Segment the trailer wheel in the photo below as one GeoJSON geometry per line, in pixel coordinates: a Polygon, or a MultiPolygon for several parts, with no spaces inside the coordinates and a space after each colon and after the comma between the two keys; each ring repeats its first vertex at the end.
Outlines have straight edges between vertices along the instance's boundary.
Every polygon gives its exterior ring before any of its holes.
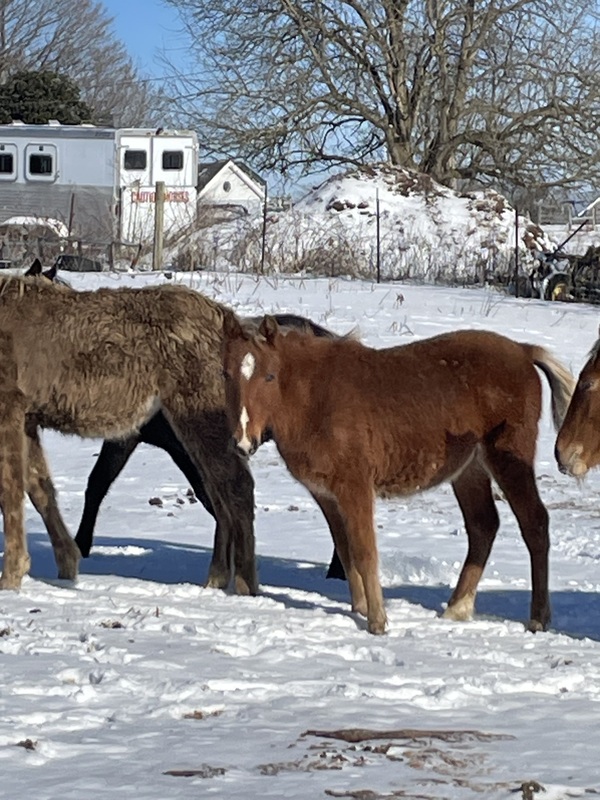
{"type": "Polygon", "coordinates": [[[559,273],[552,276],[548,281],[544,289],[544,299],[550,301],[565,301],[571,299],[571,292],[572,288],[570,276],[564,273],[559,273]]]}

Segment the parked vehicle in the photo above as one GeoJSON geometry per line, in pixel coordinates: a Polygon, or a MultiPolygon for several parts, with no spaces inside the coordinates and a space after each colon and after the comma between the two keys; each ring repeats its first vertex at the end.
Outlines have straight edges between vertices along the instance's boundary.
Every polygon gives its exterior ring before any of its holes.
{"type": "Polygon", "coordinates": [[[165,183],[164,229],[173,232],[188,225],[195,219],[198,175],[198,136],[192,131],[102,128],[89,125],[64,125],[54,122],[44,125],[32,125],[15,122],[0,126],[0,225],[10,217],[42,218],[51,217],[64,223],[69,236],[84,237],[88,240],[137,242],[151,238],[154,224],[155,186],[158,181],[165,183]]]}
{"type": "Polygon", "coordinates": [[[586,222],[584,222],[571,233],[553,252],[539,252],[535,254],[537,263],[528,277],[531,296],[553,301],[577,301],[593,303],[600,303],[600,247],[590,246],[583,255],[565,253],[563,248],[571,238],[583,228],[586,222]]]}

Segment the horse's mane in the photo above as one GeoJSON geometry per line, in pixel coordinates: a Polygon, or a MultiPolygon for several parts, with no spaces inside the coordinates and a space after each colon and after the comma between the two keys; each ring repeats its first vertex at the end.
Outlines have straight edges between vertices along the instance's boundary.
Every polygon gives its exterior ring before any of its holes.
{"type": "Polygon", "coordinates": [[[28,292],[34,290],[38,292],[43,289],[45,283],[49,287],[54,286],[51,282],[39,280],[37,277],[31,277],[18,274],[9,273],[9,274],[0,275],[0,296],[8,292],[11,292],[21,296],[28,292]]]}

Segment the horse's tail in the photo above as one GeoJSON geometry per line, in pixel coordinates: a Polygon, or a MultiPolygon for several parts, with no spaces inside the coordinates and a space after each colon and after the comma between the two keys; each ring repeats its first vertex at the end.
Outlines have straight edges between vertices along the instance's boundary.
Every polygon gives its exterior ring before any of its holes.
{"type": "Polygon", "coordinates": [[[545,374],[551,389],[551,403],[554,426],[558,430],[562,424],[564,418],[576,385],[576,379],[568,368],[547,350],[541,346],[533,345],[524,345],[529,356],[534,364],[545,374]]]}

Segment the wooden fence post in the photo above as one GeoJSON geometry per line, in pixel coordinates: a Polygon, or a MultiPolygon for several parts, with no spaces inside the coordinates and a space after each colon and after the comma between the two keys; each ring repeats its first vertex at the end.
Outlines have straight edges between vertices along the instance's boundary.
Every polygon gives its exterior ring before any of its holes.
{"type": "Polygon", "coordinates": [[[163,260],[164,226],[164,212],[165,190],[165,185],[164,181],[158,181],[155,186],[155,218],[154,231],[153,248],[152,269],[157,270],[161,269],[163,260]]]}

